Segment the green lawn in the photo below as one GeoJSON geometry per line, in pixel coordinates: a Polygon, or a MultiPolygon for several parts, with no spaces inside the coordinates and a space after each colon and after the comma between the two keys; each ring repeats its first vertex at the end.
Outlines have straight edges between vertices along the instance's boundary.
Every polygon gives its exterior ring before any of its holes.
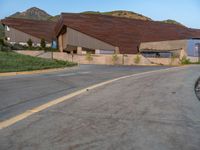
{"type": "Polygon", "coordinates": [[[18,54],[14,52],[4,52],[0,51],[0,72],[14,72],[25,71],[38,70],[45,69],[58,68],[71,67],[76,65],[78,64],[70,62],[57,60],[52,60],[40,58],[18,54]]]}

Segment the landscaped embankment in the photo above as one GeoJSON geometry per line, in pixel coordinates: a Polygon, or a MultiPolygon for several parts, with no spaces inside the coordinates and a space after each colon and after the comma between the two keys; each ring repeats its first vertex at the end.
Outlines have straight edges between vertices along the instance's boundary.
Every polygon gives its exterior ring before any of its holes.
{"type": "Polygon", "coordinates": [[[27,71],[38,70],[47,69],[60,68],[71,67],[76,65],[76,63],[73,63],[68,61],[56,60],[46,59],[35,57],[30,56],[26,55],[19,54],[12,51],[0,51],[0,72],[12,72],[27,71]]]}

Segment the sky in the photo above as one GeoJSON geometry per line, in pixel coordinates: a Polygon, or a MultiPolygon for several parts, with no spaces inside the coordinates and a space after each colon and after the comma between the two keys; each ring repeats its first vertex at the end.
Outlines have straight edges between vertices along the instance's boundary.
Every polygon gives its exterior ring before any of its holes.
{"type": "Polygon", "coordinates": [[[25,10],[31,7],[37,7],[44,10],[51,15],[57,15],[63,12],[74,12],[76,13],[86,11],[103,11],[122,10],[126,10],[131,11],[142,14],[155,20],[159,20],[159,21],[168,19],[172,19],[177,21],[191,28],[200,28],[200,0],[0,0],[0,17],[1,19],[19,11],[20,12],[25,10]]]}

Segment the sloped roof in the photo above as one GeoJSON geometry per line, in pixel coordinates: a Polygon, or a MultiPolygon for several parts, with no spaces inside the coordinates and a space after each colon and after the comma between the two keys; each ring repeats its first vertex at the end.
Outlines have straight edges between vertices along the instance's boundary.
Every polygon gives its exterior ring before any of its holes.
{"type": "Polygon", "coordinates": [[[11,18],[7,18],[2,20],[1,19],[1,23],[8,26],[16,29],[23,32],[31,35],[38,38],[44,38],[46,41],[51,42],[53,38],[54,39],[56,38],[54,30],[56,23],[51,21],[43,21],[27,19],[11,18]]]}
{"type": "Polygon", "coordinates": [[[112,45],[120,48],[120,53],[133,54],[138,52],[138,48],[141,42],[163,41],[168,40],[188,39],[191,38],[200,38],[200,30],[192,29],[187,28],[183,26],[172,24],[163,23],[154,21],[146,21],[131,19],[116,17],[103,15],[93,14],[83,14],[65,13],[61,13],[61,17],[56,26],[55,31],[57,36],[62,32],[64,25],[78,31],[86,34],[108,43],[112,45]]]}

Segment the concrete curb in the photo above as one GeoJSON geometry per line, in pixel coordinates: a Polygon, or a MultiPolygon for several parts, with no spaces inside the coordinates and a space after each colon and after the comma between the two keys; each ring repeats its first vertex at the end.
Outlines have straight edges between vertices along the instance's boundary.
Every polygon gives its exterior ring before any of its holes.
{"type": "Polygon", "coordinates": [[[65,68],[61,68],[47,69],[41,70],[27,71],[18,72],[14,72],[0,73],[0,77],[11,76],[22,75],[37,74],[47,73],[54,72],[62,71],[67,70],[73,69],[79,67],[77,66],[73,67],[65,68]]]}

